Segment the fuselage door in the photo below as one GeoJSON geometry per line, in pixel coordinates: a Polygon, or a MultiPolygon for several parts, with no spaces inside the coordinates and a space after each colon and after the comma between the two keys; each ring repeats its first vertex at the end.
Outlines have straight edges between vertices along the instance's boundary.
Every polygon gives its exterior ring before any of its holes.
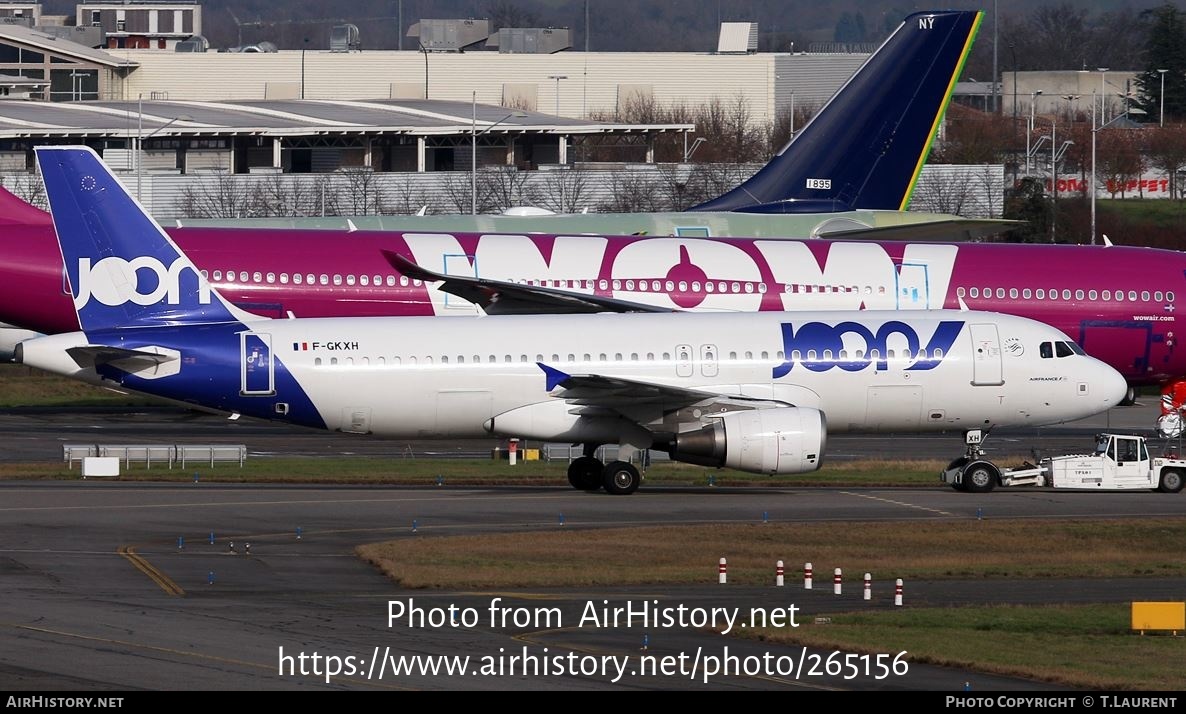
{"type": "Polygon", "coordinates": [[[691,346],[686,344],[681,344],[676,346],[675,350],[676,372],[678,377],[689,377],[693,376],[693,355],[691,346]]]}
{"type": "Polygon", "coordinates": [[[927,265],[918,263],[902,263],[898,268],[896,275],[896,295],[897,309],[901,310],[914,309],[930,309],[929,298],[929,283],[927,265]]]}
{"type": "Polygon", "coordinates": [[[241,396],[270,396],[275,394],[274,373],[270,335],[265,333],[243,332],[241,336],[241,396]]]}
{"type": "MultiPolygon", "coordinates": [[[[443,261],[443,274],[479,278],[476,256],[463,254],[447,254],[442,255],[443,261]]],[[[461,298],[442,291],[445,307],[454,310],[466,310],[473,311],[476,307],[471,303],[461,298]]]]}
{"type": "Polygon", "coordinates": [[[705,377],[716,377],[718,374],[718,352],[715,345],[701,345],[701,374],[705,377]]]}
{"type": "Polygon", "coordinates": [[[970,325],[973,351],[973,371],[972,386],[998,386],[1004,384],[1002,364],[1002,356],[997,328],[995,324],[974,324],[970,325]]]}

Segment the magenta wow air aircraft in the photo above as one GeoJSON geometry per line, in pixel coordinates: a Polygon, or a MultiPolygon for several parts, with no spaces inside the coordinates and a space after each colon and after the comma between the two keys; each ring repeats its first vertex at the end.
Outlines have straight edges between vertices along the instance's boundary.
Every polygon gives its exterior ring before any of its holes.
{"type": "MultiPolygon", "coordinates": [[[[627,311],[749,311],[961,308],[1002,312],[1037,319],[1068,333],[1089,353],[1118,369],[1131,386],[1160,385],[1166,412],[1180,408],[1186,389],[1186,351],[1178,347],[1177,311],[1186,292],[1186,255],[1173,251],[1137,247],[720,238],[412,233],[387,231],[339,233],[282,229],[184,228],[169,233],[226,299],[251,312],[274,317],[437,315],[627,311]]],[[[8,219],[0,255],[0,322],[47,334],[79,328],[52,228],[44,213],[28,213],[8,219]]],[[[88,270],[123,270],[146,304],[169,296],[170,275],[160,266],[126,264],[115,258],[89,266],[88,270]]],[[[0,204],[0,216],[15,215],[0,204]]]]}

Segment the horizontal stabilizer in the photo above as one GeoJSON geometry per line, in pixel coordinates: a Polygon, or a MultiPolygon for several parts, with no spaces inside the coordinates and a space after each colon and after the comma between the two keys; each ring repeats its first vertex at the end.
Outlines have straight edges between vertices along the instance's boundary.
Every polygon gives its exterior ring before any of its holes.
{"type": "Polygon", "coordinates": [[[857,239],[915,241],[966,242],[1000,234],[1024,226],[1027,222],[1004,219],[959,219],[874,227],[850,228],[833,231],[820,231],[816,237],[832,239],[857,239]]]}
{"type": "Polygon", "coordinates": [[[482,278],[442,274],[429,270],[394,252],[382,250],[387,262],[403,275],[428,282],[440,282],[438,289],[477,305],[486,313],[492,315],[523,314],[562,314],[611,312],[620,313],[653,312],[664,313],[676,311],[671,309],[556,288],[550,288],[482,278]]]}
{"type": "Polygon", "coordinates": [[[134,372],[147,367],[154,367],[178,359],[175,355],[165,354],[99,345],[77,346],[66,350],[73,360],[82,368],[90,368],[110,365],[129,372],[134,372]]]}

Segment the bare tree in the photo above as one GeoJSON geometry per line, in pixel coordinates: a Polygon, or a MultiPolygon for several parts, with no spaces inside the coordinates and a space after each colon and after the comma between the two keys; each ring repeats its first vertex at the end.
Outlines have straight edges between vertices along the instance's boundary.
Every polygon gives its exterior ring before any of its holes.
{"type": "Polygon", "coordinates": [[[361,215],[382,213],[383,203],[380,184],[373,169],[366,167],[338,169],[337,176],[342,184],[341,190],[334,190],[327,195],[327,211],[332,215],[361,215]]]}
{"type": "Polygon", "coordinates": [[[1178,174],[1186,168],[1186,125],[1172,125],[1161,128],[1146,128],[1147,138],[1145,145],[1150,165],[1165,173],[1169,181],[1170,196],[1175,200],[1179,200],[1182,187],[1178,185],[1178,174]]]}
{"type": "Polygon", "coordinates": [[[655,176],[649,172],[635,171],[621,171],[610,174],[611,198],[599,207],[602,212],[632,213],[637,212],[656,212],[670,209],[662,200],[662,194],[655,176]]]}
{"type": "Polygon", "coordinates": [[[540,172],[531,186],[530,194],[532,203],[557,213],[574,213],[586,206],[588,189],[587,172],[576,166],[570,169],[540,172]]]}
{"type": "Polygon", "coordinates": [[[1097,173],[1106,186],[1109,193],[1114,197],[1118,192],[1123,199],[1130,182],[1140,177],[1141,162],[1138,157],[1139,153],[1131,130],[1109,128],[1098,132],[1097,149],[1097,173]]]}
{"type": "Polygon", "coordinates": [[[401,174],[394,177],[388,184],[392,198],[389,205],[393,214],[414,214],[423,209],[427,210],[430,202],[426,193],[408,174],[401,174]]]}
{"type": "Polygon", "coordinates": [[[960,215],[973,203],[973,199],[977,190],[973,173],[961,172],[944,172],[942,177],[933,175],[917,183],[911,202],[912,208],[929,212],[960,215]]]}
{"type": "Polygon", "coordinates": [[[45,194],[44,183],[39,176],[31,174],[17,174],[10,191],[30,204],[43,208],[48,208],[48,202],[45,194]]]}
{"type": "Polygon", "coordinates": [[[517,3],[506,0],[489,0],[486,4],[486,13],[491,22],[491,28],[495,30],[505,27],[512,28],[523,28],[540,26],[540,22],[536,14],[524,8],[517,3]]]}
{"type": "Polygon", "coordinates": [[[493,166],[481,169],[477,174],[478,207],[479,213],[499,212],[511,207],[524,205],[531,200],[527,187],[530,176],[528,172],[523,172],[512,166],[493,166]]]}
{"type": "Polygon", "coordinates": [[[178,210],[185,218],[242,218],[251,216],[251,192],[246,182],[242,177],[222,172],[217,172],[197,178],[186,185],[178,197],[175,204],[178,210]]]}
{"type": "Polygon", "coordinates": [[[471,209],[472,195],[471,172],[448,172],[442,183],[442,189],[446,199],[445,212],[452,213],[469,213],[471,209]]]}
{"type": "Polygon", "coordinates": [[[1005,148],[1009,146],[1012,133],[1012,123],[1008,117],[975,111],[964,107],[953,106],[949,108],[944,140],[937,143],[929,159],[933,163],[968,164],[994,163],[1000,160],[1005,148]]]}

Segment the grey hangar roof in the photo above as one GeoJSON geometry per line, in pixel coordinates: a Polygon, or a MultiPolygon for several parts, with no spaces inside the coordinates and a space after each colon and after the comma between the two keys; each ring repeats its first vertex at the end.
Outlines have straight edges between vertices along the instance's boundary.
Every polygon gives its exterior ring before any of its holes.
{"type": "MultiPolygon", "coordinates": [[[[137,135],[174,136],[238,136],[287,137],[318,135],[396,135],[419,136],[468,135],[474,127],[472,103],[442,100],[340,100],[290,99],[278,100],[206,101],[169,100],[58,102],[0,101],[0,138],[47,138],[128,137],[137,135]]],[[[624,124],[604,123],[515,110],[506,107],[477,104],[476,128],[478,132],[570,135],[589,134],[629,134],[695,131],[693,124],[624,124]]]]}

